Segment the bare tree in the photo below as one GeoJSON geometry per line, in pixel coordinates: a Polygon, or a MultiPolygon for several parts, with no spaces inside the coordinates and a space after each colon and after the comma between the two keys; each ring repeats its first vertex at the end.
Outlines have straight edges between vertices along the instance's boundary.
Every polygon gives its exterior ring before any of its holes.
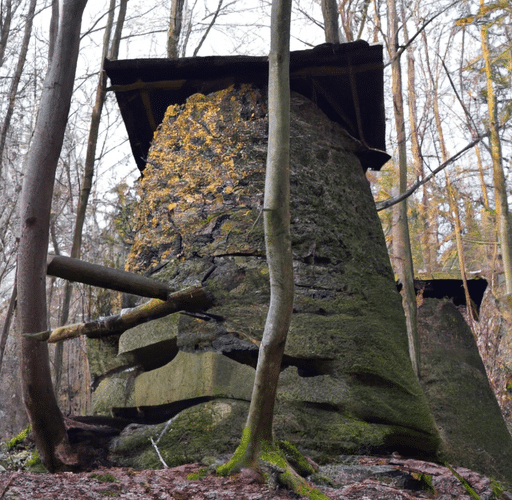
{"type": "MultiPolygon", "coordinates": [[[[231,461],[217,469],[221,475],[244,466],[259,470],[261,457],[283,468],[280,479],[298,493],[308,494],[313,488],[290,467],[274,442],[273,427],[273,416],[280,370],[293,309],[294,287],[290,229],[290,103],[289,58],[291,0],[273,0],[271,23],[271,48],[269,58],[269,135],[263,213],[267,261],[269,270],[271,297],[259,353],[249,413],[241,442],[231,461]]],[[[326,498],[319,491],[314,498],[326,498]]]]}
{"type": "Polygon", "coordinates": [[[7,136],[14,110],[19,85],[25,64],[30,40],[32,32],[33,21],[37,0],[30,0],[30,2],[27,14],[23,38],[19,52],[18,60],[11,84],[9,95],[7,112],[6,112],[0,133],[0,176],[2,171],[4,152],[7,136]]]}
{"type": "MultiPolygon", "coordinates": [[[[55,173],[63,141],[73,88],[80,38],[81,17],[87,0],[65,0],[61,2],[62,10],[53,55],[45,81],[31,146],[27,158],[21,198],[20,217],[21,222],[17,272],[18,306],[18,332],[23,333],[33,333],[47,329],[46,295],[46,258],[49,235],[50,213],[55,173]]],[[[21,364],[23,397],[41,459],[50,472],[76,467],[77,459],[69,445],[63,419],[55,398],[51,380],[48,350],[46,344],[22,338],[21,343],[21,364]]]]}
{"type": "Polygon", "coordinates": [[[4,58],[8,40],[10,34],[13,11],[12,0],[6,0],[5,5],[3,2],[0,14],[0,68],[4,62],[4,58]]]}
{"type": "MultiPolygon", "coordinates": [[[[489,26],[484,21],[481,26],[481,40],[482,54],[485,66],[485,72],[487,88],[488,120],[493,171],[493,179],[495,194],[495,207],[497,215],[499,236],[506,286],[506,295],[512,294],[512,229],[509,212],[505,179],[503,168],[503,163],[501,141],[499,134],[499,120],[497,110],[496,97],[493,82],[493,77],[490,52],[488,42],[488,34],[489,26]]],[[[486,12],[484,0],[480,0],[480,15],[484,16],[486,12]]]]}
{"type": "Polygon", "coordinates": [[[167,57],[176,59],[179,57],[179,53],[178,49],[180,36],[182,28],[183,12],[185,0],[173,0],[171,6],[171,11],[168,35],[167,52],[167,57]]]}
{"type": "MultiPolygon", "coordinates": [[[[415,372],[419,377],[420,359],[419,343],[417,331],[417,315],[416,296],[414,286],[414,273],[407,215],[407,199],[394,206],[393,239],[393,253],[395,269],[402,284],[402,290],[403,304],[406,318],[410,357],[415,372]]],[[[398,151],[398,158],[399,194],[405,192],[407,188],[407,162],[405,120],[403,101],[403,95],[398,33],[398,18],[396,6],[396,0],[388,0],[389,56],[391,61],[392,81],[392,94],[398,151]]]]}
{"type": "Polygon", "coordinates": [[[322,0],[321,4],[324,23],[325,39],[327,43],[340,43],[339,25],[338,20],[339,16],[337,0],[322,0]]]}
{"type": "MultiPolygon", "coordinates": [[[[83,228],[85,221],[87,208],[95,170],[96,152],[101,116],[106,94],[106,84],[107,78],[103,68],[103,62],[109,52],[116,0],[110,0],[109,12],[104,34],[101,64],[96,92],[95,104],[91,116],[86,156],[77,210],[71,253],[71,258],[80,258],[83,228]]],[[[68,321],[70,304],[73,286],[71,281],[66,281],[64,291],[63,303],[59,322],[62,326],[68,321]]],[[[56,348],[54,361],[55,371],[55,391],[58,392],[62,374],[63,344],[59,344],[56,348]]]]}

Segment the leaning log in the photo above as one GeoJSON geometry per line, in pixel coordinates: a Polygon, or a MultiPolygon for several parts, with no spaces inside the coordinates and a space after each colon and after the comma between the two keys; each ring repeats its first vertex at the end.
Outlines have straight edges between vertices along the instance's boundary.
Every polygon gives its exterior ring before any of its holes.
{"type": "Polygon", "coordinates": [[[172,292],[166,284],[150,278],[121,270],[82,261],[82,260],[69,257],[53,255],[49,255],[47,262],[47,273],[48,275],[86,284],[141,296],[160,299],[165,301],[172,292]]]}
{"type": "Polygon", "coordinates": [[[22,334],[26,338],[54,343],[84,335],[89,338],[99,338],[119,334],[140,324],[181,311],[195,311],[208,309],[212,304],[212,296],[204,287],[196,287],[171,294],[166,301],[153,299],[137,307],[125,310],[118,314],[106,317],[99,318],[93,321],[63,326],[50,331],[41,332],[33,334],[22,334]]]}

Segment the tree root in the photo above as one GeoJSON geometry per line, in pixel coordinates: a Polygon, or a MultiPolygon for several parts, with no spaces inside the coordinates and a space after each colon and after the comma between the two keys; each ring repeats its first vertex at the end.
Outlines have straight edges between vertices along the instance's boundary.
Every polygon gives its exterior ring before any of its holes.
{"type": "Polygon", "coordinates": [[[261,444],[261,448],[256,463],[247,459],[247,449],[249,442],[249,432],[245,428],[241,443],[230,460],[225,464],[217,468],[216,473],[222,476],[226,476],[243,468],[250,468],[262,473],[270,487],[275,488],[281,486],[286,488],[299,495],[315,500],[330,500],[297,472],[294,466],[304,475],[314,474],[314,469],[296,447],[285,441],[277,444],[266,441],[261,444]]]}

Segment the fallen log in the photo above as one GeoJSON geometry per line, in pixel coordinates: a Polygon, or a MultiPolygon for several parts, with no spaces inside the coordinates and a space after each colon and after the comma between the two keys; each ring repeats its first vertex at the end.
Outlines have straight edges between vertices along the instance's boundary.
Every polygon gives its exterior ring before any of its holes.
{"type": "Polygon", "coordinates": [[[62,278],[67,280],[86,284],[141,296],[166,300],[172,292],[165,283],[143,276],[121,270],[82,261],[82,260],[64,256],[48,255],[47,264],[47,274],[51,276],[62,278]]]}
{"type": "Polygon", "coordinates": [[[167,300],[153,299],[137,307],[121,311],[121,313],[87,322],[68,325],[47,331],[35,333],[24,333],[23,336],[30,339],[55,343],[84,335],[89,338],[99,338],[119,334],[140,324],[184,310],[190,311],[207,310],[212,304],[213,300],[211,295],[204,287],[194,287],[170,295],[167,300]]]}

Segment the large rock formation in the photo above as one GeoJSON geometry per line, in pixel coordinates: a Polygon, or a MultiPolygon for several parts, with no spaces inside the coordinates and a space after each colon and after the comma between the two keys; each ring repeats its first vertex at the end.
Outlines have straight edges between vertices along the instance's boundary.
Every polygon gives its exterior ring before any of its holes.
{"type": "Polygon", "coordinates": [[[484,366],[471,330],[462,315],[451,300],[425,299],[419,310],[419,329],[421,349],[422,371],[421,383],[432,409],[436,423],[446,448],[448,461],[453,464],[476,469],[496,478],[512,481],[512,440],[502,416],[494,393],[489,384],[484,366]]]}
{"type": "MultiPolygon", "coordinates": [[[[134,242],[128,264],[130,270],[144,272],[159,269],[155,275],[177,290],[196,283],[206,284],[215,297],[215,306],[203,314],[186,314],[152,322],[122,335],[119,344],[126,370],[112,364],[112,377],[103,379],[99,386],[115,387],[121,377],[124,390],[97,390],[93,397],[98,412],[110,404],[116,415],[144,421],[161,421],[174,415],[163,453],[171,463],[184,456],[194,459],[219,450],[233,450],[243,428],[255,363],[269,299],[269,289],[261,218],[267,138],[265,90],[244,84],[211,94],[191,96],[184,106],[170,106],[154,140],[139,191],[140,201],[133,219],[134,242]],[[214,450],[204,444],[208,437],[217,443],[214,450]],[[203,423],[191,427],[192,413],[203,423]],[[143,340],[154,330],[150,343],[143,340]]],[[[415,377],[409,359],[404,317],[376,211],[364,170],[356,154],[365,149],[307,99],[293,93],[291,136],[292,239],[296,288],[294,310],[279,387],[275,431],[278,438],[287,438],[317,459],[326,460],[342,453],[397,451],[436,459],[440,450],[440,441],[428,404],[415,377]]],[[[124,447],[119,443],[115,451],[122,457],[124,448],[133,450],[133,442],[124,447]]]]}

